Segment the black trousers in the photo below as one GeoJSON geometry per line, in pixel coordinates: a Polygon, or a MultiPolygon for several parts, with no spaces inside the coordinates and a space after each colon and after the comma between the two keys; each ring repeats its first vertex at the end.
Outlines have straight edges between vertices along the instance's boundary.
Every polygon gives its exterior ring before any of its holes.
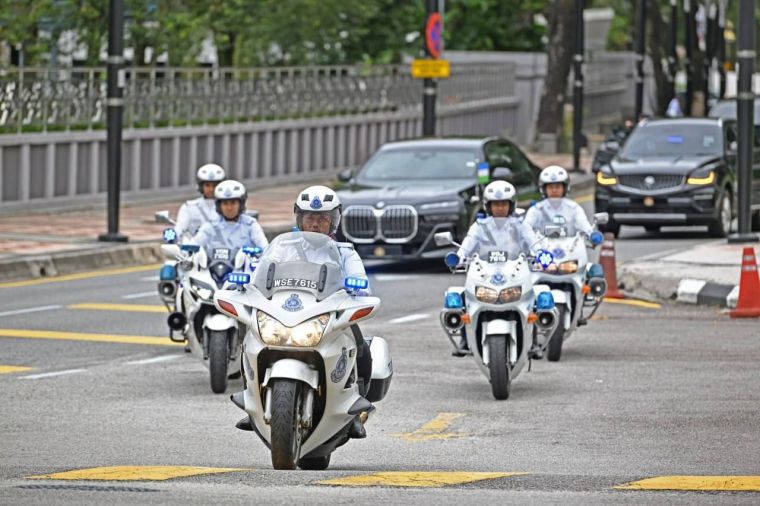
{"type": "Polygon", "coordinates": [[[357,367],[358,373],[363,382],[363,388],[361,394],[365,396],[369,388],[371,378],[372,366],[372,362],[371,353],[369,345],[364,339],[358,325],[352,325],[351,329],[357,344],[357,367]]]}

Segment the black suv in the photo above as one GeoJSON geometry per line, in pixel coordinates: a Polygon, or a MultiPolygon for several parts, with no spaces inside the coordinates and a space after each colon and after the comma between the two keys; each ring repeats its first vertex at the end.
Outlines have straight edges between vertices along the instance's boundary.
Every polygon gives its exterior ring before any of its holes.
{"type": "Polygon", "coordinates": [[[343,208],[339,238],[353,243],[362,258],[394,258],[437,257],[449,249],[439,249],[432,238],[435,233],[449,231],[459,240],[463,239],[477,212],[481,210],[480,197],[483,186],[498,168],[498,176],[511,182],[518,190],[518,202],[525,204],[538,197],[537,180],[540,171],[515,144],[505,138],[490,137],[486,138],[435,138],[394,142],[383,145],[355,174],[348,169],[338,176],[347,185],[338,192],[343,208]]]}
{"type": "MultiPolygon", "coordinates": [[[[724,237],[728,234],[736,206],[736,146],[737,134],[736,123],[731,120],[706,118],[651,119],[639,124],[627,139],[620,152],[607,164],[600,167],[597,173],[595,196],[596,212],[609,212],[610,222],[601,229],[618,234],[621,225],[642,225],[649,231],[656,231],[664,225],[707,225],[711,237],[724,237]]],[[[755,179],[755,195],[760,188],[760,181],[755,179]]]]}

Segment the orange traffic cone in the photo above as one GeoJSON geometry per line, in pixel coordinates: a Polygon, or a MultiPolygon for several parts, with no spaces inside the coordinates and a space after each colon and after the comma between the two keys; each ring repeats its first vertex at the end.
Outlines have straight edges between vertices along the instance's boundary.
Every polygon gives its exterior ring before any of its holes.
{"type": "Polygon", "coordinates": [[[744,317],[760,317],[760,279],[758,275],[757,264],[754,248],[746,246],[743,250],[741,274],[740,280],[738,301],[736,309],[730,312],[731,318],[744,317]]]}
{"type": "Polygon", "coordinates": [[[604,271],[605,279],[608,287],[604,298],[619,299],[624,299],[626,295],[619,291],[617,282],[615,253],[614,242],[614,235],[608,232],[604,234],[604,240],[600,252],[600,263],[604,271]]]}

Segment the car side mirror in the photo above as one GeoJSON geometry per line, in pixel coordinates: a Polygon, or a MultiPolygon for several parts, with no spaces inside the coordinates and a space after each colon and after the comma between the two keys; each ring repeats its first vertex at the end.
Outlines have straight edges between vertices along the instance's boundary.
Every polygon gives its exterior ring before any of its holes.
{"type": "Polygon", "coordinates": [[[340,182],[347,183],[351,181],[353,177],[353,171],[350,169],[345,169],[338,174],[338,179],[340,182]]]}
{"type": "Polygon", "coordinates": [[[495,167],[492,173],[492,179],[498,179],[507,181],[511,181],[514,175],[511,169],[504,167],[495,167]]]}
{"type": "Polygon", "coordinates": [[[596,224],[603,225],[605,225],[609,223],[609,213],[605,212],[594,213],[594,217],[596,224]]]}
{"type": "Polygon", "coordinates": [[[451,232],[439,232],[434,235],[434,239],[437,246],[441,247],[442,246],[446,246],[451,245],[455,242],[453,236],[451,232]]]}
{"type": "Polygon", "coordinates": [[[163,210],[155,213],[154,218],[157,223],[161,223],[175,225],[175,221],[171,219],[170,214],[168,210],[163,210]]]}

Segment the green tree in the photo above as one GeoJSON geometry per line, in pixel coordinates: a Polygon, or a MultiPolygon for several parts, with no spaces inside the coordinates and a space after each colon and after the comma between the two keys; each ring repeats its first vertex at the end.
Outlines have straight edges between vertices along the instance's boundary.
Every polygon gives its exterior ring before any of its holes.
{"type": "Polygon", "coordinates": [[[541,0],[455,0],[446,3],[445,24],[445,40],[447,49],[497,51],[539,51],[543,49],[542,38],[544,34],[544,28],[534,22],[534,16],[544,10],[546,2],[541,0]]]}

